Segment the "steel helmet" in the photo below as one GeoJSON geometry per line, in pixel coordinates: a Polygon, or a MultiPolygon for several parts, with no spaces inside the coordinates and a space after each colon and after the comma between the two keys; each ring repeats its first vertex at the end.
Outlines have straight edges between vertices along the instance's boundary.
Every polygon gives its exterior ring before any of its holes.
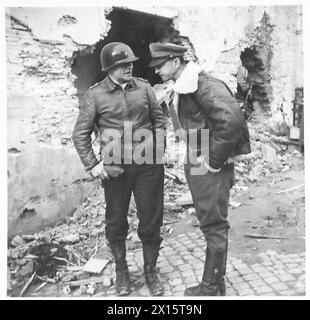
{"type": "Polygon", "coordinates": [[[133,62],[138,60],[139,58],[135,56],[133,52],[129,46],[123,43],[119,42],[111,42],[103,47],[100,53],[100,59],[103,71],[107,71],[113,67],[124,63],[128,63],[133,62]]]}

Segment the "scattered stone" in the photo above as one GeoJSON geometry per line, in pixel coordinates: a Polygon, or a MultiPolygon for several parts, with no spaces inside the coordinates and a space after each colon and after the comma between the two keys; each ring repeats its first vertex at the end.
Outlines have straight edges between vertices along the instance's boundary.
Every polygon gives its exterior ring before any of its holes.
{"type": "Polygon", "coordinates": [[[69,295],[71,293],[71,289],[70,286],[66,285],[68,286],[64,286],[63,288],[63,292],[65,295],[69,295]]]}
{"type": "Polygon", "coordinates": [[[73,274],[68,274],[64,276],[63,276],[61,280],[63,281],[61,282],[68,282],[76,280],[76,276],[73,274]]]}
{"type": "Polygon", "coordinates": [[[102,285],[105,287],[110,287],[112,283],[112,279],[106,276],[103,277],[102,285]]]}
{"type": "Polygon", "coordinates": [[[85,294],[87,289],[87,285],[81,285],[78,290],[79,294],[81,295],[85,294]]]}
{"type": "Polygon", "coordinates": [[[36,239],[36,237],[32,235],[22,235],[23,241],[24,239],[27,243],[28,242],[32,241],[36,239]]]}
{"type": "Polygon", "coordinates": [[[62,237],[57,238],[56,241],[62,243],[69,243],[73,244],[79,242],[80,240],[79,235],[77,234],[69,234],[69,235],[62,237]]]}
{"type": "Polygon", "coordinates": [[[94,295],[96,291],[97,287],[97,284],[95,283],[91,283],[87,286],[86,293],[90,295],[94,295]]]}
{"type": "Polygon", "coordinates": [[[17,265],[22,266],[26,265],[28,261],[27,259],[17,259],[15,262],[17,265]]]}
{"type": "Polygon", "coordinates": [[[34,270],[34,263],[31,259],[29,262],[18,271],[18,275],[15,276],[19,277],[26,277],[32,274],[34,270]]]}
{"type": "Polygon", "coordinates": [[[300,159],[302,158],[302,154],[297,150],[293,150],[291,154],[292,155],[300,159]]]}
{"type": "Polygon", "coordinates": [[[10,251],[10,255],[12,259],[21,259],[25,256],[28,249],[23,247],[17,247],[15,248],[10,251]]]}
{"type": "Polygon", "coordinates": [[[190,191],[187,192],[180,197],[176,199],[176,204],[179,206],[193,205],[193,201],[190,191]]]}
{"type": "Polygon", "coordinates": [[[14,247],[17,247],[21,245],[25,244],[25,242],[23,238],[20,236],[19,235],[15,236],[11,241],[11,245],[14,247]]]}
{"type": "Polygon", "coordinates": [[[91,235],[92,237],[96,237],[105,233],[105,228],[101,228],[99,229],[95,228],[97,229],[92,230],[91,235]]]}
{"type": "Polygon", "coordinates": [[[73,281],[66,283],[72,287],[78,287],[82,285],[88,285],[92,283],[102,283],[104,277],[102,276],[98,277],[93,277],[83,280],[81,280],[73,281]]]}
{"type": "Polygon", "coordinates": [[[167,210],[180,210],[182,207],[181,206],[176,204],[177,203],[172,201],[168,201],[164,203],[164,208],[167,210]]]}
{"type": "Polygon", "coordinates": [[[39,239],[41,242],[50,243],[51,243],[52,238],[52,234],[48,232],[45,233],[41,235],[40,235],[39,239]]]}
{"type": "Polygon", "coordinates": [[[237,202],[237,201],[230,200],[229,203],[229,205],[233,208],[237,208],[241,206],[241,202],[237,202]]]}

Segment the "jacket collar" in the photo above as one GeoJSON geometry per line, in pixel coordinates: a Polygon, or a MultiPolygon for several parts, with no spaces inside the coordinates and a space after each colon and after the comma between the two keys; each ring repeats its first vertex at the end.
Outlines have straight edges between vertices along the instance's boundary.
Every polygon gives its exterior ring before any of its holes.
{"type": "MultiPolygon", "coordinates": [[[[112,80],[110,76],[108,76],[104,79],[104,83],[106,87],[108,90],[113,91],[117,89],[121,88],[120,84],[119,84],[112,80]]],[[[135,81],[134,79],[132,80],[126,84],[125,88],[134,88],[136,86],[135,81]]]]}
{"type": "Polygon", "coordinates": [[[180,94],[186,94],[195,92],[198,88],[198,77],[202,70],[203,71],[202,67],[195,63],[191,61],[186,65],[186,66],[179,78],[178,78],[174,84],[172,89],[177,93],[180,94]]]}

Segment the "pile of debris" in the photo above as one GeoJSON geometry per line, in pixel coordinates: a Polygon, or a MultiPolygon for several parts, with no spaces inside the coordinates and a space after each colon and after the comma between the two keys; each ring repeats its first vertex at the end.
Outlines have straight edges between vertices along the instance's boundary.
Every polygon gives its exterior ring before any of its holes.
{"type": "MultiPolygon", "coordinates": [[[[108,288],[113,285],[114,275],[112,263],[113,259],[105,237],[105,206],[103,190],[99,188],[95,194],[89,198],[76,210],[72,216],[68,217],[53,227],[32,235],[17,235],[10,241],[8,251],[8,269],[9,273],[8,294],[12,296],[22,296],[28,294],[30,290],[32,294],[39,294],[40,290],[48,284],[55,284],[62,295],[94,295],[99,287],[108,288]]],[[[137,235],[138,222],[135,203],[132,198],[128,214],[128,218],[130,227],[127,239],[127,246],[130,251],[142,247],[141,242],[137,235]]],[[[180,178],[171,170],[166,174],[165,185],[166,191],[173,189],[181,194],[186,187],[185,180],[181,182],[180,178]],[[177,189],[172,186],[179,183],[177,189]]],[[[165,208],[164,221],[162,229],[162,233],[166,235],[171,232],[171,225],[180,219],[176,211],[165,208]]]]}
{"type": "MultiPolygon", "coordinates": [[[[34,290],[37,292],[43,288],[47,283],[61,284],[64,293],[69,294],[72,288],[79,289],[81,294],[94,294],[96,287],[94,284],[97,280],[92,279],[92,273],[99,274],[105,269],[111,260],[111,255],[104,236],[105,230],[104,207],[104,203],[98,200],[100,195],[98,190],[98,194],[89,199],[78,208],[72,216],[67,218],[56,226],[33,235],[19,235],[14,237],[10,242],[10,246],[8,250],[9,284],[9,294],[13,296],[20,296],[24,295],[30,284],[42,283],[34,290]]],[[[112,279],[101,274],[100,283],[108,287],[112,285],[112,279]]]]}
{"type": "Polygon", "coordinates": [[[259,182],[263,179],[273,174],[290,170],[294,168],[296,158],[299,159],[303,159],[303,155],[298,151],[298,144],[283,137],[277,136],[266,130],[266,127],[262,124],[258,124],[248,123],[251,140],[251,145],[252,151],[249,155],[245,155],[240,161],[236,161],[235,165],[237,181],[252,182],[259,182]]]}
{"type": "MultiPolygon", "coordinates": [[[[11,240],[8,251],[9,289],[8,294],[12,296],[23,296],[32,285],[37,284],[35,289],[37,293],[46,285],[50,283],[57,284],[64,295],[94,295],[99,286],[109,289],[113,284],[113,267],[110,263],[113,259],[105,238],[105,205],[103,191],[100,187],[97,193],[87,199],[74,213],[53,227],[32,235],[18,235],[11,240]]],[[[236,175],[236,183],[231,192],[230,207],[236,208],[243,204],[236,202],[235,198],[249,189],[252,183],[259,183],[263,179],[273,174],[293,169],[296,158],[303,164],[303,157],[294,145],[290,145],[284,138],[280,138],[265,130],[264,126],[256,123],[249,123],[252,149],[252,153],[243,157],[235,163],[236,175]]],[[[175,223],[179,222],[188,215],[194,215],[195,212],[192,199],[183,173],[183,156],[168,160],[165,170],[164,195],[164,222],[161,230],[166,239],[171,234],[175,223]]],[[[132,198],[128,215],[130,229],[128,234],[127,243],[128,249],[132,250],[141,247],[141,243],[137,235],[138,222],[135,203],[132,198]]],[[[171,150],[171,146],[178,147],[180,153],[181,147],[168,141],[167,153],[168,157],[174,155],[176,150],[171,150]]],[[[173,133],[169,131],[168,140],[175,139],[173,133]]]]}
{"type": "MultiPolygon", "coordinates": [[[[242,204],[233,200],[243,193],[248,191],[252,183],[260,184],[265,179],[272,175],[294,169],[296,166],[303,165],[303,156],[298,149],[298,143],[281,136],[278,136],[267,130],[265,124],[254,120],[252,122],[248,122],[248,126],[250,135],[252,153],[238,157],[235,162],[235,184],[231,191],[231,196],[230,205],[233,209],[238,207],[242,204]]],[[[183,173],[183,156],[180,156],[173,164],[169,160],[170,167],[166,167],[166,177],[170,179],[165,184],[165,208],[180,212],[184,212],[181,207],[193,206],[193,202],[183,173]]],[[[172,133],[168,132],[168,145],[167,152],[168,156],[174,155],[175,153],[182,154],[182,144],[170,143],[174,138],[172,133]],[[168,148],[172,145],[174,149],[168,148]]],[[[185,152],[185,148],[183,144],[183,155],[185,152]]]]}

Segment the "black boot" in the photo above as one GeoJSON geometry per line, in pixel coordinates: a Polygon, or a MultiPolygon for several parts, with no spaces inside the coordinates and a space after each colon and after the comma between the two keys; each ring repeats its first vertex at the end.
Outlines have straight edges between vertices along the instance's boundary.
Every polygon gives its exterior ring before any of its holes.
{"type": "Polygon", "coordinates": [[[222,261],[222,276],[219,281],[219,291],[221,296],[226,296],[226,289],[225,278],[226,270],[227,260],[228,242],[228,235],[227,233],[226,240],[226,248],[224,250],[224,257],[222,261]]]}
{"type": "Polygon", "coordinates": [[[199,285],[192,287],[186,289],[184,293],[185,296],[219,296],[225,294],[225,284],[223,276],[223,271],[224,271],[223,267],[225,259],[226,250],[220,250],[212,251],[207,248],[205,264],[202,281],[199,285]]]}
{"type": "Polygon", "coordinates": [[[144,269],[145,279],[150,291],[152,296],[159,296],[163,295],[164,291],[164,290],[160,282],[156,268],[156,264],[159,253],[159,248],[160,244],[149,245],[143,244],[144,269]]]}
{"type": "Polygon", "coordinates": [[[128,266],[126,260],[126,246],[125,241],[120,242],[110,243],[110,247],[115,260],[115,265],[116,279],[115,283],[116,289],[120,297],[121,296],[125,296],[129,294],[131,290],[130,291],[130,286],[129,273],[128,266]]]}
{"type": "Polygon", "coordinates": [[[220,296],[226,296],[226,286],[224,277],[222,277],[219,281],[219,290],[220,296]]]}
{"type": "Polygon", "coordinates": [[[222,276],[219,280],[219,288],[220,296],[226,296],[226,288],[225,279],[224,277],[226,273],[227,255],[227,247],[225,251],[224,250],[224,255],[222,267],[222,276]]]}

